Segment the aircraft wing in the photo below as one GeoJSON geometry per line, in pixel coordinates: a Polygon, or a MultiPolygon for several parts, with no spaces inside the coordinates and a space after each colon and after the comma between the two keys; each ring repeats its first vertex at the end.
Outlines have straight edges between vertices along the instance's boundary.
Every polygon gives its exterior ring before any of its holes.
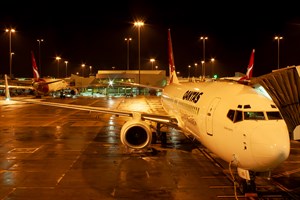
{"type": "Polygon", "coordinates": [[[5,84],[0,84],[0,88],[4,88],[9,87],[7,88],[22,89],[34,89],[33,84],[32,86],[32,81],[28,82],[29,81],[24,81],[14,80],[8,79],[7,75],[5,75],[5,81],[4,79],[5,84]],[[8,83],[8,80],[10,80],[10,83],[8,83]],[[6,83],[7,85],[7,86],[5,85],[6,83]]]}
{"type": "Polygon", "coordinates": [[[102,113],[106,114],[110,114],[118,116],[122,116],[135,118],[135,116],[139,116],[141,120],[147,120],[159,123],[165,124],[171,126],[176,127],[178,126],[178,122],[176,118],[168,115],[163,115],[153,114],[142,112],[134,111],[118,110],[101,107],[85,106],[81,105],[67,104],[51,102],[46,102],[42,100],[32,99],[20,99],[22,100],[17,100],[15,101],[20,101],[30,103],[42,105],[58,107],[72,109],[85,111],[102,113]]]}
{"type": "MultiPolygon", "coordinates": [[[[31,86],[19,85],[8,85],[8,88],[21,89],[35,89],[31,86]]],[[[0,88],[4,88],[7,86],[3,85],[0,85],[0,88]]]]}
{"type": "Polygon", "coordinates": [[[63,81],[61,80],[63,79],[59,79],[55,80],[46,82],[39,82],[39,85],[48,85],[54,83],[63,81]]]}

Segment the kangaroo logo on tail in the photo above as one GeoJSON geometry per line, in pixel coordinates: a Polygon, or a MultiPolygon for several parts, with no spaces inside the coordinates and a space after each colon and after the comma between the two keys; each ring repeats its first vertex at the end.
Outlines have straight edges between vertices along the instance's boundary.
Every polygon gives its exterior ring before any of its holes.
{"type": "Polygon", "coordinates": [[[174,58],[173,53],[171,37],[170,29],[168,29],[168,50],[169,50],[168,52],[169,56],[168,54],[169,60],[169,74],[170,72],[169,76],[170,76],[169,84],[172,83],[179,83],[176,73],[175,68],[174,58]]]}
{"type": "Polygon", "coordinates": [[[37,66],[34,55],[33,51],[31,51],[32,65],[34,78],[37,82],[38,81],[40,77],[37,66]]]}
{"type": "Polygon", "coordinates": [[[254,62],[254,57],[255,49],[253,49],[251,55],[247,69],[246,75],[240,78],[238,81],[239,82],[247,81],[251,79],[252,77],[253,68],[254,62]]]}

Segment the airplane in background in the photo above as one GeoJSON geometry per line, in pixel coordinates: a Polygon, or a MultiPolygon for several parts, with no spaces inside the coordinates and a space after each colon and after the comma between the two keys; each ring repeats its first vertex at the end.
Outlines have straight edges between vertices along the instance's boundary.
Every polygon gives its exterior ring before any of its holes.
{"type": "Polygon", "coordinates": [[[38,70],[33,52],[31,50],[31,54],[33,73],[34,77],[33,80],[33,84],[32,82],[33,87],[39,96],[40,95],[47,95],[54,92],[69,89],[71,90],[71,94],[74,95],[78,93],[76,88],[74,88],[70,87],[68,83],[65,80],[61,79],[45,78],[41,78],[38,72],[38,70]]]}
{"type": "Polygon", "coordinates": [[[254,57],[255,49],[253,49],[250,57],[249,63],[247,69],[247,71],[245,75],[238,79],[238,82],[242,82],[247,81],[247,82],[251,80],[253,71],[254,63],[254,57]]]}
{"type": "MultiPolygon", "coordinates": [[[[159,114],[133,111],[70,104],[54,103],[27,99],[22,101],[43,105],[110,114],[115,115],[120,117],[125,116],[130,118],[122,127],[120,133],[120,139],[123,145],[132,150],[146,150],[152,145],[153,136],[153,132],[160,133],[161,124],[162,125],[177,129],[190,138],[196,139],[211,152],[228,163],[231,170],[234,166],[239,176],[231,175],[236,185],[237,182],[241,193],[255,192],[256,188],[255,177],[268,174],[270,177],[270,172],[288,158],[290,151],[290,142],[287,126],[279,110],[272,99],[268,98],[249,84],[242,84],[238,81],[218,81],[188,82],[180,83],[176,74],[172,46],[170,28],[168,31],[168,50],[170,77],[169,82],[162,90],[161,101],[163,107],[168,114],[164,115],[159,114]],[[150,123],[156,123],[156,126],[150,126],[150,123]]],[[[248,66],[248,73],[244,80],[248,80],[251,76],[253,67],[253,61],[251,67],[248,66]]]]}
{"type": "MultiPolygon", "coordinates": [[[[46,78],[41,78],[38,71],[37,65],[35,59],[34,54],[31,50],[32,67],[33,71],[33,78],[31,82],[30,83],[26,82],[16,82],[16,81],[13,83],[18,83],[23,85],[14,85],[10,84],[9,83],[8,88],[22,89],[31,89],[35,91],[36,95],[36,97],[40,97],[43,95],[49,95],[59,91],[62,92],[66,90],[70,90],[71,95],[75,95],[79,93],[78,92],[76,88],[70,86],[66,81],[62,79],[46,78]]],[[[7,86],[3,85],[0,85],[0,88],[4,88],[7,86]]]]}
{"type": "Polygon", "coordinates": [[[255,49],[253,49],[251,53],[250,59],[249,62],[247,69],[246,74],[240,77],[222,77],[218,79],[220,80],[237,81],[241,83],[249,83],[252,77],[253,68],[254,64],[254,59],[255,49]]]}

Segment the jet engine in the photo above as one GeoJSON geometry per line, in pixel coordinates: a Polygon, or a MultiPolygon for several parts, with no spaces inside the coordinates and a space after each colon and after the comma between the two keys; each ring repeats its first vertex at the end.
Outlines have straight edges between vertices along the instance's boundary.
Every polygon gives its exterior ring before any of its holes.
{"type": "Polygon", "coordinates": [[[73,96],[78,94],[78,90],[75,88],[70,88],[70,94],[73,96]]]}
{"type": "Polygon", "coordinates": [[[135,149],[142,149],[150,145],[152,140],[152,133],[150,127],[150,125],[144,121],[139,117],[135,118],[133,118],[133,119],[126,122],[122,127],[120,135],[121,142],[126,146],[135,149]]]}

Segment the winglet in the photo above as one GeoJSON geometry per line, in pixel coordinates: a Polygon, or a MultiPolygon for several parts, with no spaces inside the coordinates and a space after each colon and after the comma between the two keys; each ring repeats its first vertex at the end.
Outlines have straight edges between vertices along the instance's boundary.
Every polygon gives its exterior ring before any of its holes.
{"type": "Polygon", "coordinates": [[[10,100],[10,93],[8,85],[7,75],[5,73],[5,100],[10,100]]]}
{"type": "Polygon", "coordinates": [[[245,76],[241,77],[238,81],[238,82],[249,81],[252,77],[253,68],[254,64],[254,57],[255,49],[253,49],[250,57],[249,63],[247,68],[247,72],[246,72],[245,76]]]}
{"type": "Polygon", "coordinates": [[[170,29],[168,29],[168,45],[169,67],[169,75],[170,77],[169,84],[172,83],[179,83],[176,73],[175,68],[174,58],[173,53],[171,37],[170,29]]]}
{"type": "Polygon", "coordinates": [[[37,65],[35,59],[33,51],[31,51],[32,65],[34,78],[35,80],[39,80],[40,76],[39,74],[37,65]]]}

